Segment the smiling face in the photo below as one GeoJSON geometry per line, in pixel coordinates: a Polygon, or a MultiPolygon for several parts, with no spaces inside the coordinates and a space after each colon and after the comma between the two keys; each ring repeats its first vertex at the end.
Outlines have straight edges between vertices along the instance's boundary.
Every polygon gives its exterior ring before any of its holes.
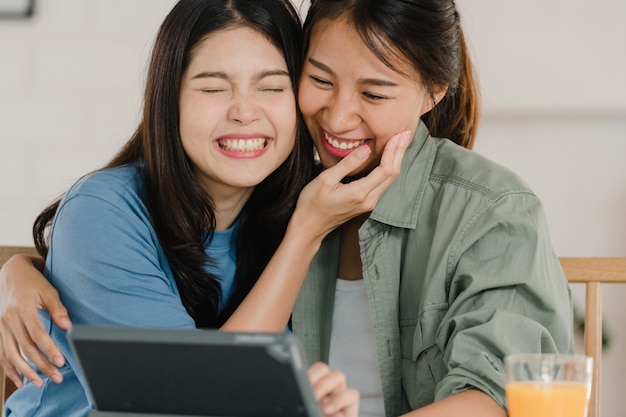
{"type": "Polygon", "coordinates": [[[260,33],[247,27],[237,27],[216,32],[208,36],[194,49],[190,63],[183,76],[179,100],[180,114],[180,134],[183,148],[193,164],[200,184],[213,199],[219,199],[221,195],[232,197],[249,196],[255,186],[261,182],[284,162],[293,148],[296,129],[296,108],[295,97],[285,61],[277,48],[260,33]]]}
{"type": "MultiPolygon", "coordinates": [[[[357,176],[365,174],[378,165],[385,145],[391,136],[406,129],[415,132],[421,116],[432,108],[432,99],[420,81],[419,74],[404,60],[394,56],[387,57],[392,66],[401,72],[395,71],[384,64],[366,45],[346,19],[342,17],[334,20],[324,20],[318,23],[312,32],[300,84],[299,97],[300,108],[324,166],[329,168],[362,143],[366,143],[373,151],[365,167],[350,175],[357,176]]],[[[446,93],[444,88],[435,92],[435,99],[442,97],[446,93]]]]}

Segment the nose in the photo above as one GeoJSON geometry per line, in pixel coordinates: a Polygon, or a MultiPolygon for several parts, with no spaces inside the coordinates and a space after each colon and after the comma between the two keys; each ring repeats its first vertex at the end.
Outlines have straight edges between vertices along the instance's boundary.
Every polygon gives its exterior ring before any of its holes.
{"type": "Polygon", "coordinates": [[[254,98],[243,95],[238,95],[233,97],[227,115],[229,119],[239,124],[246,125],[250,124],[260,119],[262,112],[260,106],[255,102],[254,98]]]}
{"type": "Polygon", "coordinates": [[[332,132],[337,133],[347,132],[356,128],[360,125],[361,121],[360,112],[360,105],[357,97],[349,92],[336,92],[328,103],[326,111],[326,123],[328,127],[332,132]]]}

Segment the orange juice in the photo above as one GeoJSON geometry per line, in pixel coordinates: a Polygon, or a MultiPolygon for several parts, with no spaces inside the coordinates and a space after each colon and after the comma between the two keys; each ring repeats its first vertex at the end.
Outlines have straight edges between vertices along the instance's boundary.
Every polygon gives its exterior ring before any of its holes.
{"type": "Polygon", "coordinates": [[[508,407],[510,417],[584,417],[587,406],[586,389],[585,385],[571,382],[558,382],[544,383],[533,381],[535,382],[518,382],[507,384],[506,389],[506,396],[508,407]]]}

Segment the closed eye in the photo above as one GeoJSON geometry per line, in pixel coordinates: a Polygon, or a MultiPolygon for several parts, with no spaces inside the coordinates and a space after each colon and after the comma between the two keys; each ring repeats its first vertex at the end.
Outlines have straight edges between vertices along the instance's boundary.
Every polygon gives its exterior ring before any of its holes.
{"type": "Polygon", "coordinates": [[[319,78],[315,76],[310,75],[309,78],[316,84],[320,85],[321,86],[330,87],[333,85],[330,82],[323,79],[319,78]]]}
{"type": "Polygon", "coordinates": [[[367,92],[363,92],[362,94],[366,99],[374,101],[380,101],[385,100],[388,98],[383,96],[372,94],[367,92]]]}
{"type": "Polygon", "coordinates": [[[265,92],[279,93],[285,91],[285,89],[281,88],[262,88],[264,89],[260,89],[260,91],[265,92]]]}
{"type": "Polygon", "coordinates": [[[217,93],[224,92],[227,90],[225,89],[202,89],[201,91],[206,93],[213,94],[217,93]]]}

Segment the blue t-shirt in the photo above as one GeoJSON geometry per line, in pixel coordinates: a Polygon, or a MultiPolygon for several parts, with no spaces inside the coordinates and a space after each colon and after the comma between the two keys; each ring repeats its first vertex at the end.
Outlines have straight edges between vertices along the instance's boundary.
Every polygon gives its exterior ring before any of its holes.
{"type": "MultiPolygon", "coordinates": [[[[58,290],[74,324],[108,325],[138,327],[175,328],[195,328],[195,323],[182,304],[172,271],[154,231],[146,205],[143,178],[139,169],[135,165],[99,171],[82,179],[70,189],[62,201],[53,222],[50,249],[46,262],[45,275],[58,290]]],[[[41,373],[45,386],[38,388],[28,381],[8,399],[6,406],[6,417],[44,416],[85,417],[92,406],[85,389],[85,381],[72,354],[64,331],[55,326],[46,313],[41,313],[43,323],[65,356],[67,364],[60,370],[65,380],[59,386],[41,373]]],[[[205,252],[218,264],[210,271],[220,277],[223,296],[219,306],[224,306],[234,291],[234,277],[236,266],[236,242],[237,224],[226,231],[215,233],[205,252]]]]}

